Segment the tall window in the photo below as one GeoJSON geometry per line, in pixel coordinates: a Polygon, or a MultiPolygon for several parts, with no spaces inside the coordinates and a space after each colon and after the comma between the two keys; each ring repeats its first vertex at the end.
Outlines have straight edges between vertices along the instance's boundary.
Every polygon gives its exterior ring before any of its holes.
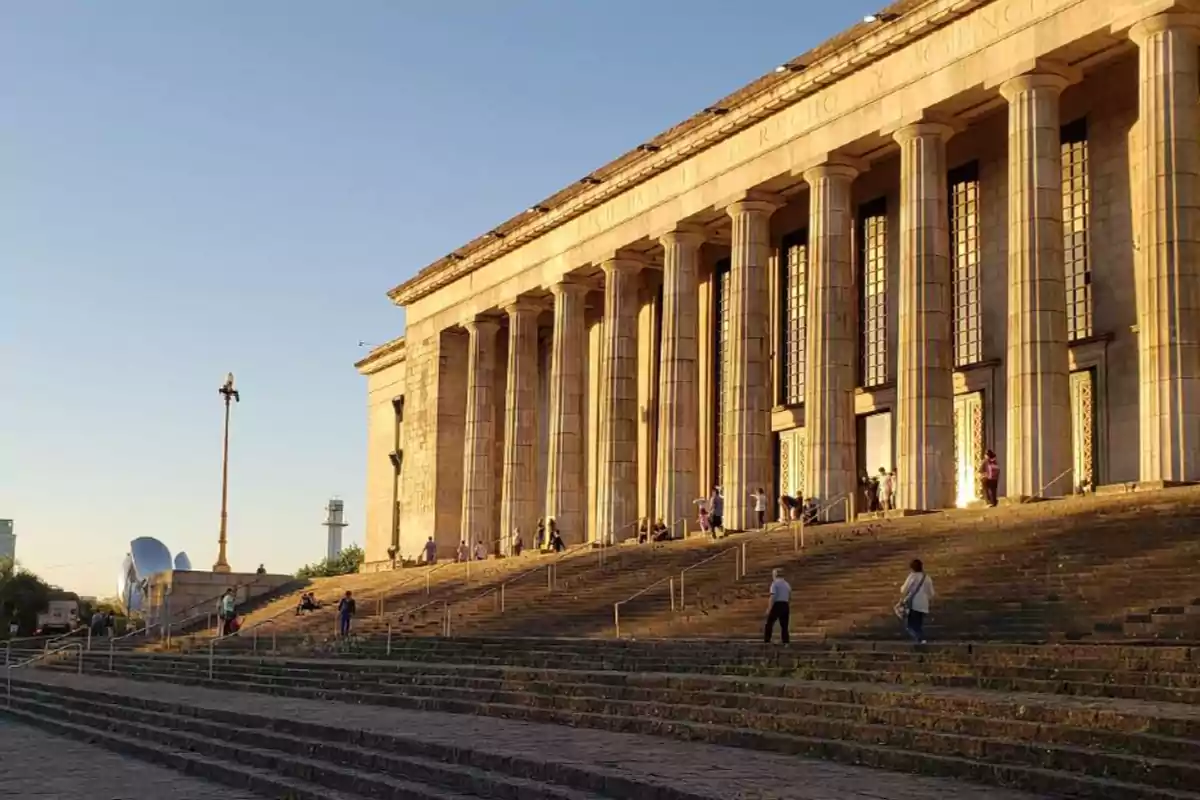
{"type": "Polygon", "coordinates": [[[979,363],[982,359],[979,245],[979,183],[977,162],[972,162],[951,171],[949,175],[950,205],[953,309],[955,366],[962,366],[979,363]]]}
{"type": "Polygon", "coordinates": [[[714,362],[714,384],[715,392],[714,405],[714,473],[718,483],[722,483],[723,433],[723,416],[727,375],[727,365],[729,350],[729,300],[730,288],[729,281],[730,261],[727,259],[717,262],[715,271],[716,287],[716,306],[714,362]]]}
{"type": "Polygon", "coordinates": [[[782,243],[780,265],[782,383],[781,400],[785,406],[804,403],[806,355],[806,312],[807,232],[801,231],[785,237],[782,243]]]}
{"type": "Polygon", "coordinates": [[[887,221],[885,200],[881,198],[861,207],[859,212],[861,252],[860,265],[861,307],[861,365],[862,385],[867,388],[887,383],[887,343],[886,339],[887,321],[887,221]]]}
{"type": "Polygon", "coordinates": [[[1066,280],[1068,333],[1071,341],[1093,336],[1091,281],[1088,240],[1089,229],[1090,185],[1088,170],[1088,152],[1086,119],[1080,119],[1061,128],[1061,145],[1065,276],[1066,280]]]}

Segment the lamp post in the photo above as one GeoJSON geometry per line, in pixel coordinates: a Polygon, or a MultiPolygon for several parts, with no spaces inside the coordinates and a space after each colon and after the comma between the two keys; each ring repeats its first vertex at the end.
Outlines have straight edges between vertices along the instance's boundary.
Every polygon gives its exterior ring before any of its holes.
{"type": "Polygon", "coordinates": [[[229,373],[224,383],[218,390],[219,394],[223,396],[225,409],[222,472],[222,484],[218,559],[212,568],[215,573],[227,573],[231,571],[226,557],[227,529],[227,497],[230,407],[232,401],[240,402],[240,394],[234,387],[234,374],[229,373]]]}

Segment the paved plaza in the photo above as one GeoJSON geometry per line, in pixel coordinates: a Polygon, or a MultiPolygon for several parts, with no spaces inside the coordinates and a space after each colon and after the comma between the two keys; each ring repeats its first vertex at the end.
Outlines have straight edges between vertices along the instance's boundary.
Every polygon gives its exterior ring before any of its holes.
{"type": "MultiPolygon", "coordinates": [[[[563,765],[574,765],[622,777],[669,786],[725,800],[915,800],[932,797],[954,797],[958,800],[1032,800],[1033,795],[933,778],[885,772],[770,753],[636,735],[491,718],[222,691],[177,685],[155,684],[154,699],[189,706],[218,709],[417,738],[426,741],[453,744],[468,742],[479,749],[522,757],[539,756],[563,765]]],[[[61,674],[37,674],[36,680],[112,692],[144,694],[144,686],[126,679],[61,674]]],[[[95,759],[133,765],[133,772],[144,769],[156,780],[171,774],[95,750],[95,759]]],[[[207,798],[207,794],[194,793],[180,785],[173,794],[150,793],[154,797],[207,798]]],[[[32,766],[17,779],[31,780],[44,770],[32,766]]],[[[8,776],[9,760],[6,756],[0,776],[8,776]]],[[[83,747],[63,740],[63,745],[75,749],[83,747]]],[[[229,800],[236,795],[223,792],[221,796],[229,800]]],[[[77,797],[102,797],[97,794],[81,794],[77,797]]]]}

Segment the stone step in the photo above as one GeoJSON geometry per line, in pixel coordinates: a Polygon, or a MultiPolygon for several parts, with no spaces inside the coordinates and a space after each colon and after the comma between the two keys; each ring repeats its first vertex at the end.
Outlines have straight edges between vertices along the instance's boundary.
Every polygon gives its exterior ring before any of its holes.
{"type": "Polygon", "coordinates": [[[207,722],[176,714],[134,710],[121,706],[26,686],[15,689],[12,707],[73,724],[107,730],[125,737],[146,739],[228,763],[240,764],[339,792],[371,797],[386,797],[407,800],[458,800],[471,797],[519,797],[531,800],[597,800],[600,796],[465,766],[448,768],[437,761],[423,757],[395,756],[385,752],[254,729],[207,722]]]}
{"type": "MultiPolygon", "coordinates": [[[[432,700],[425,698],[394,696],[388,699],[400,707],[499,716],[515,719],[675,737],[800,756],[810,756],[889,769],[993,783],[1040,793],[1111,798],[1199,798],[1185,789],[1194,784],[1197,765],[1163,759],[1149,759],[1082,748],[986,739],[961,735],[891,729],[892,737],[880,742],[879,726],[842,727],[841,732],[853,730],[860,739],[826,739],[790,731],[761,730],[744,727],[745,714],[730,720],[713,721],[711,709],[689,707],[696,715],[709,715],[709,721],[657,717],[645,713],[623,714],[603,713],[498,703],[476,703],[460,699],[432,700]],[[1091,774],[1106,776],[1099,782],[1091,774]]],[[[308,696],[359,702],[376,702],[383,696],[374,693],[276,687],[275,691],[294,696],[308,696]]],[[[831,730],[827,722],[796,716],[795,725],[804,731],[831,730]]],[[[262,691],[263,687],[225,680],[213,684],[262,691]]],[[[751,722],[764,723],[763,718],[750,716],[751,722]]]]}
{"type": "Polygon", "coordinates": [[[364,796],[332,791],[305,783],[287,779],[267,771],[240,765],[234,765],[194,753],[175,749],[138,738],[123,736],[106,730],[67,722],[52,716],[46,716],[15,705],[8,707],[0,706],[0,713],[15,720],[56,734],[102,747],[114,752],[176,770],[183,773],[269,797],[297,800],[361,800],[364,796]]]}

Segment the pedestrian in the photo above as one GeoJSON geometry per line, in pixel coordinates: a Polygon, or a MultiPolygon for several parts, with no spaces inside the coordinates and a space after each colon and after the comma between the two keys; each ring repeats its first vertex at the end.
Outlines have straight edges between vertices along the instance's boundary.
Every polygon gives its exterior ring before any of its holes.
{"type": "Polygon", "coordinates": [[[256,576],[263,576],[267,574],[265,567],[265,565],[260,563],[256,571],[256,576]]]}
{"type": "Polygon", "coordinates": [[[866,497],[868,511],[875,512],[880,511],[879,494],[880,484],[874,477],[864,473],[862,480],[866,497]]]}
{"type": "Polygon", "coordinates": [[[520,556],[523,549],[523,542],[519,528],[514,528],[511,543],[511,552],[513,556],[518,557],[520,556]]]}
{"type": "Polygon", "coordinates": [[[905,623],[906,630],[914,642],[925,644],[924,623],[930,609],[930,602],[935,596],[932,579],[926,576],[921,559],[914,559],[910,564],[910,572],[901,588],[901,599],[895,608],[896,613],[905,623]]]}
{"type": "Polygon", "coordinates": [[[772,571],[772,581],[770,585],[769,594],[768,614],[764,634],[764,640],[767,644],[771,642],[776,621],[780,623],[781,640],[782,644],[788,644],[790,640],[789,627],[791,586],[783,577],[781,569],[775,567],[772,571]]]}
{"type": "MultiPolygon", "coordinates": [[[[544,518],[539,518],[536,528],[535,537],[535,546],[538,551],[544,550],[546,546],[546,523],[544,518]]],[[[553,526],[554,522],[552,518],[549,525],[553,526]]]]}
{"type": "Polygon", "coordinates": [[[477,539],[476,545],[474,549],[474,559],[480,561],[485,560],[487,556],[487,551],[481,539],[477,539]]]}
{"type": "Polygon", "coordinates": [[[105,614],[101,611],[97,609],[91,617],[89,627],[91,636],[95,637],[99,637],[103,635],[105,620],[105,614]]]}
{"type": "Polygon", "coordinates": [[[432,536],[429,536],[424,546],[424,555],[426,564],[433,565],[437,563],[437,546],[432,536]]]}
{"type": "Polygon", "coordinates": [[[714,486],[713,492],[708,502],[709,516],[709,520],[714,538],[717,538],[719,531],[723,530],[723,504],[724,500],[721,488],[720,486],[714,486]]]}
{"type": "Polygon", "coordinates": [[[456,556],[456,561],[460,563],[468,562],[469,558],[469,551],[464,539],[460,539],[460,543],[457,549],[456,556]]]}
{"type": "Polygon", "coordinates": [[[765,526],[768,501],[768,497],[763,488],[759,487],[756,492],[752,493],[757,521],[757,528],[762,530],[765,526]]]}
{"type": "Polygon", "coordinates": [[[893,509],[894,500],[894,480],[892,475],[888,474],[884,467],[880,467],[878,480],[879,492],[880,510],[885,512],[893,509]]]}
{"type": "Polygon", "coordinates": [[[694,501],[698,508],[697,524],[699,529],[702,534],[709,534],[712,532],[711,523],[711,518],[707,503],[707,498],[701,498],[694,501]]]}
{"type": "Polygon", "coordinates": [[[351,620],[356,611],[356,602],[352,595],[351,591],[347,590],[342,598],[339,602],[337,607],[339,620],[339,634],[342,638],[349,636],[351,625],[351,620]]]}
{"type": "Polygon", "coordinates": [[[550,546],[555,553],[560,553],[565,550],[565,544],[561,535],[556,525],[552,521],[551,525],[550,542],[550,546]]]}
{"type": "Polygon", "coordinates": [[[995,507],[998,502],[997,494],[1000,469],[994,452],[990,449],[985,452],[985,458],[979,471],[982,477],[986,503],[990,507],[995,507]]]}
{"type": "Polygon", "coordinates": [[[219,615],[222,622],[222,636],[226,636],[230,635],[234,632],[233,623],[236,618],[236,602],[233,589],[228,587],[219,602],[219,615]]]}

